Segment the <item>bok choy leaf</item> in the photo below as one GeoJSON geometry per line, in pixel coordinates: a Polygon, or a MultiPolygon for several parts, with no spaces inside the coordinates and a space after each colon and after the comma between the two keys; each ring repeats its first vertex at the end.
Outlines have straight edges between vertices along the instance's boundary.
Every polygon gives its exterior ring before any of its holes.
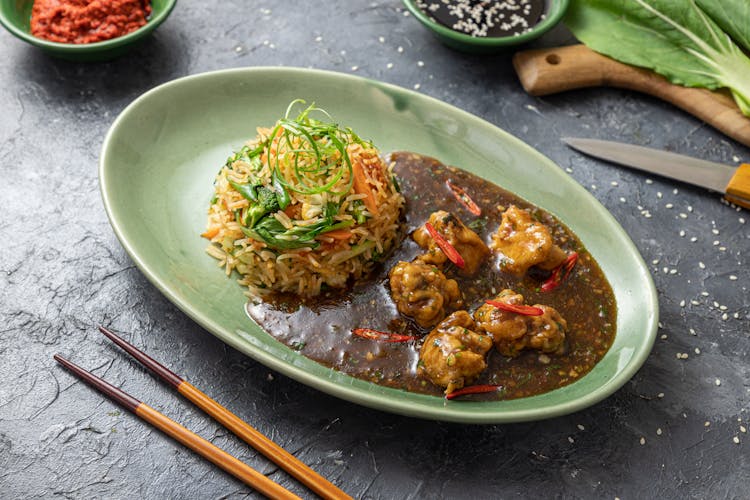
{"type": "Polygon", "coordinates": [[[670,82],[689,87],[701,87],[709,89],[729,88],[740,109],[745,115],[750,116],[750,60],[740,47],[750,49],[750,5],[744,0],[572,0],[564,22],[579,40],[594,50],[625,63],[651,69],[667,78],[670,82]]]}

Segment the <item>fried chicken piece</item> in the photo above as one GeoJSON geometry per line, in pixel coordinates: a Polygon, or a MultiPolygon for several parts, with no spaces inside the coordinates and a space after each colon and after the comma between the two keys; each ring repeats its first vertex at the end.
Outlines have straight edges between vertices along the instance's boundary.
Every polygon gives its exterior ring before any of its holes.
{"type": "Polygon", "coordinates": [[[447,394],[461,388],[475,380],[487,366],[485,358],[492,345],[492,337],[474,332],[474,322],[468,312],[461,310],[453,313],[436,327],[425,339],[420,350],[420,361],[418,367],[419,374],[439,386],[444,387],[447,394]]]}
{"type": "MultiPolygon", "coordinates": [[[[535,349],[545,353],[553,353],[563,351],[567,328],[567,323],[554,308],[544,305],[533,305],[543,311],[543,315],[535,316],[530,316],[502,310],[490,304],[484,304],[475,311],[473,317],[476,322],[477,331],[491,335],[497,350],[504,356],[515,357],[524,349],[535,349]]],[[[500,292],[494,300],[514,305],[523,305],[524,300],[523,296],[511,290],[507,289],[500,292]]]]}
{"type": "Polygon", "coordinates": [[[398,262],[389,273],[391,294],[399,312],[411,318],[421,327],[428,328],[437,324],[451,311],[461,307],[463,303],[463,298],[456,281],[448,278],[434,265],[428,264],[418,259],[410,263],[402,261],[398,262]]]}
{"type": "Polygon", "coordinates": [[[516,275],[524,275],[530,267],[536,266],[544,270],[551,270],[560,265],[566,258],[565,252],[554,244],[550,231],[545,225],[533,219],[530,213],[514,205],[510,205],[503,214],[501,223],[496,233],[492,235],[490,246],[493,251],[501,257],[501,266],[504,270],[516,275]]]}
{"type": "MultiPolygon", "coordinates": [[[[467,276],[474,275],[482,263],[490,254],[489,248],[476,233],[467,227],[453,214],[441,210],[431,214],[428,221],[456,250],[464,260],[464,268],[457,270],[460,275],[467,276]]],[[[448,259],[429,233],[427,228],[423,225],[414,232],[412,236],[416,243],[427,250],[426,254],[420,257],[426,263],[441,265],[445,263],[448,259]]]]}

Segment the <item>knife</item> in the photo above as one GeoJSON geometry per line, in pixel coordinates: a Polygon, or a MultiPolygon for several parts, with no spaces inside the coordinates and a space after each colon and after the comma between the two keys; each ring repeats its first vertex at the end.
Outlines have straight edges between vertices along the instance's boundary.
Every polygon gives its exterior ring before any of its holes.
{"type": "Polygon", "coordinates": [[[651,148],[612,141],[584,138],[573,138],[565,137],[561,139],[572,148],[591,156],[629,167],[652,173],[722,193],[728,202],[750,209],[750,164],[745,164],[735,167],[651,148]]]}

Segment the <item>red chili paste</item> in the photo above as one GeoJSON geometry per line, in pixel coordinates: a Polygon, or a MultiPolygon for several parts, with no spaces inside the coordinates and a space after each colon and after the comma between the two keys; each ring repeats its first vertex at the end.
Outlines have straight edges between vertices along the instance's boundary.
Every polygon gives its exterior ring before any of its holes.
{"type": "Polygon", "coordinates": [[[103,41],[125,35],[145,25],[151,12],[150,2],[146,0],[35,0],[32,11],[31,24],[31,35],[55,42],[81,44],[103,41]]]}

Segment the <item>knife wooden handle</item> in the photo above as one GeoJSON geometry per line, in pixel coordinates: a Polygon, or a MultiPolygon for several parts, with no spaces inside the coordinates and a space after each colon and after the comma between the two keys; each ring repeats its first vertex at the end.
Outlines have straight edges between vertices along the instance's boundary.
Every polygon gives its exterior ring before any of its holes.
{"type": "Polygon", "coordinates": [[[652,71],[627,65],[597,53],[581,44],[564,47],[524,51],[515,54],[513,60],[514,67],[524,88],[529,94],[538,96],[585,87],[608,86],[629,89],[646,93],[667,101],[706,122],[740,143],[750,146],[750,119],[743,115],[728,92],[683,87],[669,83],[666,79],[652,71]]]}
{"type": "Polygon", "coordinates": [[[726,189],[726,193],[725,198],[729,201],[745,208],[750,209],[750,164],[742,164],[738,169],[730,181],[726,189]]]}

